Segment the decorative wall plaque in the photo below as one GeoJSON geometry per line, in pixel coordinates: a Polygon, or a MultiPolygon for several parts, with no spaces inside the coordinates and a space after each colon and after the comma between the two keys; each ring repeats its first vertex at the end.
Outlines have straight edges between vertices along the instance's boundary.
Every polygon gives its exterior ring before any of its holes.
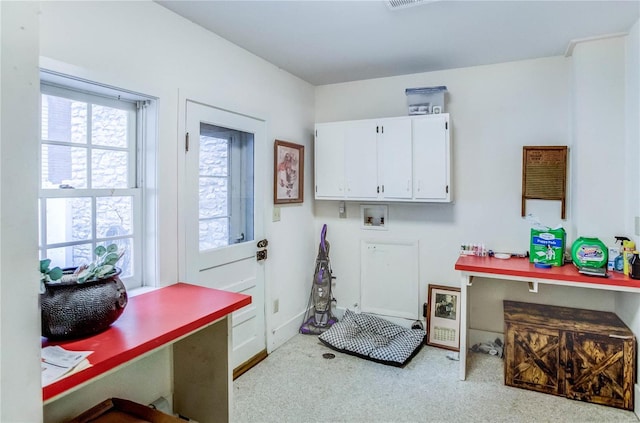
{"type": "Polygon", "coordinates": [[[533,146],[529,147],[525,146],[523,150],[522,191],[522,216],[526,216],[526,200],[530,199],[553,200],[561,201],[561,218],[565,220],[566,214],[566,192],[567,158],[568,146],[533,146]]]}

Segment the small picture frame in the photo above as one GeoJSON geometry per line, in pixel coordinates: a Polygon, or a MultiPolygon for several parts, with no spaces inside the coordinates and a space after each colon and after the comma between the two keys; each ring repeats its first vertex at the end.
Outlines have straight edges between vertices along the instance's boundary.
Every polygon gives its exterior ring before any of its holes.
{"type": "Polygon", "coordinates": [[[437,285],[430,284],[428,288],[427,319],[427,344],[433,346],[455,351],[459,351],[460,345],[460,288],[437,285]]]}
{"type": "Polygon", "coordinates": [[[441,107],[442,106],[432,106],[431,110],[432,114],[440,114],[442,110],[441,107]]]}
{"type": "Polygon", "coordinates": [[[274,204],[302,203],[304,198],[303,196],[304,184],[304,146],[280,140],[275,140],[274,147],[274,204]]]}

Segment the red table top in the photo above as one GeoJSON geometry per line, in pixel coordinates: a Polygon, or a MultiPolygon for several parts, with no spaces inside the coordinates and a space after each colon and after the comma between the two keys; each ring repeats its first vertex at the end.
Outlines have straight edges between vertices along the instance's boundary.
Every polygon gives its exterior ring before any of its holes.
{"type": "Polygon", "coordinates": [[[460,256],[455,265],[456,270],[464,271],[474,273],[482,273],[507,276],[526,277],[538,279],[554,280],[570,282],[577,282],[585,284],[593,284],[596,289],[599,285],[605,289],[615,289],[615,287],[636,288],[640,291],[640,280],[636,280],[617,272],[608,271],[608,278],[580,274],[577,269],[573,264],[567,264],[557,267],[554,266],[548,269],[536,268],[533,263],[529,263],[529,258],[520,258],[500,259],[488,257],[466,256],[460,256]]]}
{"type": "Polygon", "coordinates": [[[93,336],[77,340],[55,342],[42,338],[42,346],[58,345],[68,350],[83,351],[94,351],[88,358],[90,367],[52,383],[43,388],[43,400],[45,401],[105,373],[110,370],[157,348],[166,345],[231,313],[251,303],[251,296],[182,283],[178,283],[160,289],[129,298],[129,302],[120,318],[107,330],[93,336]]]}

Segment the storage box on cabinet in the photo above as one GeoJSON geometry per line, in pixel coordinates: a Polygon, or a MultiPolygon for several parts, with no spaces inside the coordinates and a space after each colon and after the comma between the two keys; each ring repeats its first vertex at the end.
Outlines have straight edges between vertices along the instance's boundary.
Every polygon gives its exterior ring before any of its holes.
{"type": "Polygon", "coordinates": [[[614,313],[509,301],[504,301],[505,335],[505,384],[526,389],[563,396],[574,399],[632,410],[634,401],[635,363],[635,337],[629,329],[614,313]]]}
{"type": "Polygon", "coordinates": [[[451,167],[449,115],[442,114],[430,116],[390,118],[316,124],[315,163],[315,199],[364,200],[368,201],[451,202],[450,173],[451,167]]]}

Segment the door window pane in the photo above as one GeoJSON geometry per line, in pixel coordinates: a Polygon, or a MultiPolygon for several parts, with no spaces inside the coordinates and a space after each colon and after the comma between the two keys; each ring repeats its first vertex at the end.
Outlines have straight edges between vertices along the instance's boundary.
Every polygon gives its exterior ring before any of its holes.
{"type": "Polygon", "coordinates": [[[228,174],[228,151],[229,143],[227,139],[215,138],[215,137],[203,135],[201,137],[199,161],[199,170],[201,176],[221,176],[226,177],[228,174]]]}
{"type": "Polygon", "coordinates": [[[206,218],[226,216],[228,215],[228,195],[227,178],[221,178],[201,177],[199,182],[200,214],[200,218],[206,218]]]}
{"type": "Polygon", "coordinates": [[[254,186],[253,165],[254,155],[253,134],[207,124],[201,122],[200,128],[199,151],[199,227],[200,251],[227,246],[231,244],[253,241],[253,190],[254,186]]]}
{"type": "Polygon", "coordinates": [[[227,246],[229,243],[229,226],[227,218],[221,218],[215,219],[200,220],[199,227],[200,251],[227,246]]]}

